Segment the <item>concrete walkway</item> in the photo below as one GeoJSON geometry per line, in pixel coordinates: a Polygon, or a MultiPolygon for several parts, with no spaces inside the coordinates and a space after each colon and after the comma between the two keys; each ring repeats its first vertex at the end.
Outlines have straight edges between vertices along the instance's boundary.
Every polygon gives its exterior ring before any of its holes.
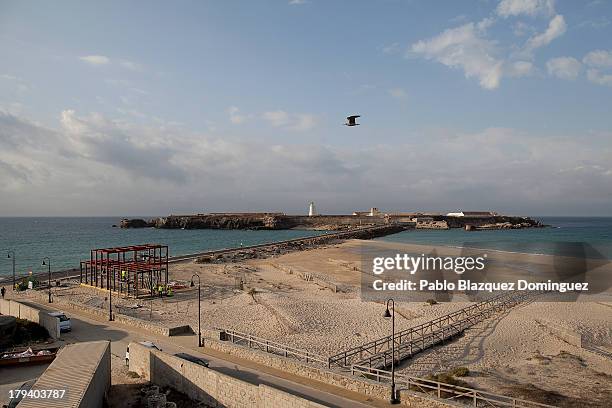
{"type": "MultiPolygon", "coordinates": [[[[295,375],[273,368],[207,348],[197,348],[197,335],[191,335],[167,337],[154,334],[144,330],[119,323],[105,321],[101,317],[89,314],[82,311],[63,307],[62,311],[71,317],[72,332],[62,334],[62,338],[69,343],[99,340],[111,340],[111,353],[123,360],[127,346],[131,341],[149,340],[154,342],[165,352],[172,353],[185,352],[200,357],[210,362],[210,368],[253,384],[264,384],[321,404],[332,407],[353,407],[357,408],[374,407],[387,407],[391,406],[388,402],[369,398],[364,395],[338,387],[295,375]]],[[[29,305],[45,310],[52,311],[61,310],[54,308],[52,304],[27,301],[29,305]]]]}

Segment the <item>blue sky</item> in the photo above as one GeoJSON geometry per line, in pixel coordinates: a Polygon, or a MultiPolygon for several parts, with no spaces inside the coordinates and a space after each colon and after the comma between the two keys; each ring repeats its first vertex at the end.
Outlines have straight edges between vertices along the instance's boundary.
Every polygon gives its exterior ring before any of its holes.
{"type": "Polygon", "coordinates": [[[0,215],[166,214],[173,211],[230,210],[269,210],[304,211],[307,202],[314,199],[322,211],[337,212],[373,206],[397,210],[492,209],[514,213],[547,214],[612,214],[608,208],[612,193],[610,100],[612,95],[612,1],[503,0],[499,1],[309,1],[93,2],[0,2],[0,145],[5,153],[0,157],[0,215]],[[342,127],[345,115],[362,114],[360,127],[342,127]],[[101,200],[97,193],[111,183],[118,196],[101,200]]]}

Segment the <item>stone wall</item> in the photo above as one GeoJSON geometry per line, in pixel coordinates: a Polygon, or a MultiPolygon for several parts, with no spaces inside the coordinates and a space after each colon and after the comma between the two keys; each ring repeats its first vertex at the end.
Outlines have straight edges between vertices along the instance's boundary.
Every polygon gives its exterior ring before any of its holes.
{"type": "MultiPolygon", "coordinates": [[[[346,374],[329,370],[321,367],[293,360],[276,355],[236,345],[232,343],[205,339],[204,346],[241,358],[247,359],[285,372],[349,390],[382,400],[387,400],[390,394],[389,385],[354,377],[347,373],[346,374]]],[[[402,404],[406,406],[416,406],[426,408],[440,408],[456,405],[451,402],[425,397],[416,393],[400,389],[402,404]]]]}
{"type": "Polygon", "coordinates": [[[59,318],[51,316],[46,312],[13,300],[0,299],[0,314],[7,315],[26,320],[36,323],[47,329],[49,336],[55,339],[60,339],[60,325],[59,318]]]}
{"type": "Polygon", "coordinates": [[[157,350],[151,350],[137,343],[129,343],[130,352],[129,369],[138,374],[155,385],[171,387],[185,394],[193,400],[199,401],[214,407],[243,408],[287,408],[291,407],[300,408],[316,408],[325,406],[295,396],[265,385],[255,385],[246,382],[157,350]]]}

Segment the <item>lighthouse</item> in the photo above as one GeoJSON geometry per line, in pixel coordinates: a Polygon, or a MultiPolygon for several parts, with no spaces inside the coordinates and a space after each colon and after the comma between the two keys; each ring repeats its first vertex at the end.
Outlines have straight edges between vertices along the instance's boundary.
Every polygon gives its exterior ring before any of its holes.
{"type": "Polygon", "coordinates": [[[309,210],[308,215],[311,216],[316,216],[317,214],[314,202],[310,202],[309,206],[309,210]]]}

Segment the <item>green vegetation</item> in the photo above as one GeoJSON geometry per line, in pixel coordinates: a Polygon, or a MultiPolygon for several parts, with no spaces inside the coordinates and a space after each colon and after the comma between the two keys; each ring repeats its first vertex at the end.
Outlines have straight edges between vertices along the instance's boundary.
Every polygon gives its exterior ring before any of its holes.
{"type": "Polygon", "coordinates": [[[435,299],[427,299],[426,302],[427,303],[431,306],[434,305],[438,303],[435,299]]]}
{"type": "Polygon", "coordinates": [[[426,377],[427,380],[435,381],[456,386],[465,387],[469,387],[469,384],[461,380],[456,378],[449,372],[444,372],[446,373],[431,374],[426,377]]]}
{"type": "Polygon", "coordinates": [[[450,371],[450,374],[456,377],[465,377],[469,375],[470,373],[469,369],[466,367],[456,367],[450,371]]]}
{"type": "Polygon", "coordinates": [[[10,346],[24,345],[36,342],[47,340],[49,336],[47,329],[35,323],[22,319],[16,318],[16,327],[15,332],[12,338],[12,343],[10,346]]]}

